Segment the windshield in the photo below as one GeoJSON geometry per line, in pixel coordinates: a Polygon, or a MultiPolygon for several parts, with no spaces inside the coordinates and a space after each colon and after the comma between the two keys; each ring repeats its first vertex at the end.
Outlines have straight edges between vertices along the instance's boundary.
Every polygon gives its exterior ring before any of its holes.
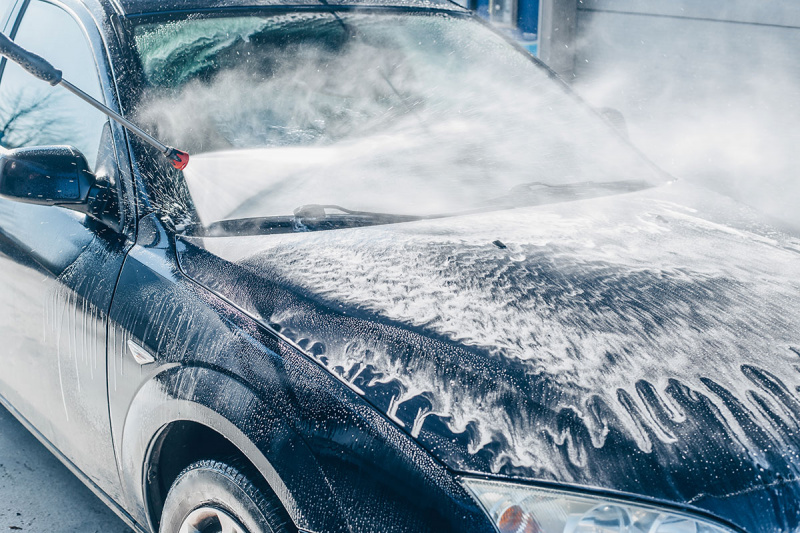
{"type": "Polygon", "coordinates": [[[548,72],[494,32],[471,18],[445,14],[306,12],[292,14],[203,18],[140,25],[134,30],[146,84],[136,117],[170,143],[192,154],[192,161],[184,173],[198,216],[205,225],[227,220],[292,214],[300,205],[334,204],[358,211],[424,215],[460,212],[492,206],[526,184],[557,186],[590,183],[598,191],[597,184],[627,182],[655,184],[661,176],[619,137],[599,116],[567,92],[548,72]]]}

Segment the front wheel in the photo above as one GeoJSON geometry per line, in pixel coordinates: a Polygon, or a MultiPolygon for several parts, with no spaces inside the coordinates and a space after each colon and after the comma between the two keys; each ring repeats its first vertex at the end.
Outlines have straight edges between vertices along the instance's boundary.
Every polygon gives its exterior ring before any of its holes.
{"type": "Polygon", "coordinates": [[[262,483],[258,483],[259,477],[244,467],[213,460],[204,460],[191,464],[180,473],[170,488],[163,509],[159,533],[291,533],[296,530],[291,526],[291,521],[274,493],[262,483]]]}

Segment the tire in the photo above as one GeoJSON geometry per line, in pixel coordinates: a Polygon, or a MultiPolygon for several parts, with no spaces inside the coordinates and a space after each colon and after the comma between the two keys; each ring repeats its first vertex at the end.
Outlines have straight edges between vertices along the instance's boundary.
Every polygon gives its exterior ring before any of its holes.
{"type": "Polygon", "coordinates": [[[183,470],[172,484],[165,501],[158,533],[296,533],[291,520],[274,493],[262,482],[257,474],[233,461],[202,460],[194,463],[183,470]]]}

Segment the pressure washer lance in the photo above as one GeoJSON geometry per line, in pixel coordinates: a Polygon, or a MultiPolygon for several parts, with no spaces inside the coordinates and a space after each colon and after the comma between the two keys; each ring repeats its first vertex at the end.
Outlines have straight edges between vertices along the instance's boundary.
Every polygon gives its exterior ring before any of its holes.
{"type": "Polygon", "coordinates": [[[37,78],[46,82],[53,86],[60,85],[123,126],[134,134],[138,136],[161,152],[177,170],[183,170],[189,162],[189,154],[169,146],[165,145],[129,121],[70,83],[62,77],[62,72],[51,65],[48,61],[37,55],[24,49],[9,39],[4,34],[0,33],[0,53],[17,63],[24,69],[37,78]]]}

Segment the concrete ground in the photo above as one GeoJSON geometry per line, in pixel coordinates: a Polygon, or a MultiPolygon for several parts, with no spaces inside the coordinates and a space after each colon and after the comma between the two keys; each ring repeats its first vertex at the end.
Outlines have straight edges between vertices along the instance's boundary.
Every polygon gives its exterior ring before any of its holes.
{"type": "Polygon", "coordinates": [[[0,531],[34,533],[131,533],[130,529],[65,467],[5,409],[0,406],[0,531]]]}

